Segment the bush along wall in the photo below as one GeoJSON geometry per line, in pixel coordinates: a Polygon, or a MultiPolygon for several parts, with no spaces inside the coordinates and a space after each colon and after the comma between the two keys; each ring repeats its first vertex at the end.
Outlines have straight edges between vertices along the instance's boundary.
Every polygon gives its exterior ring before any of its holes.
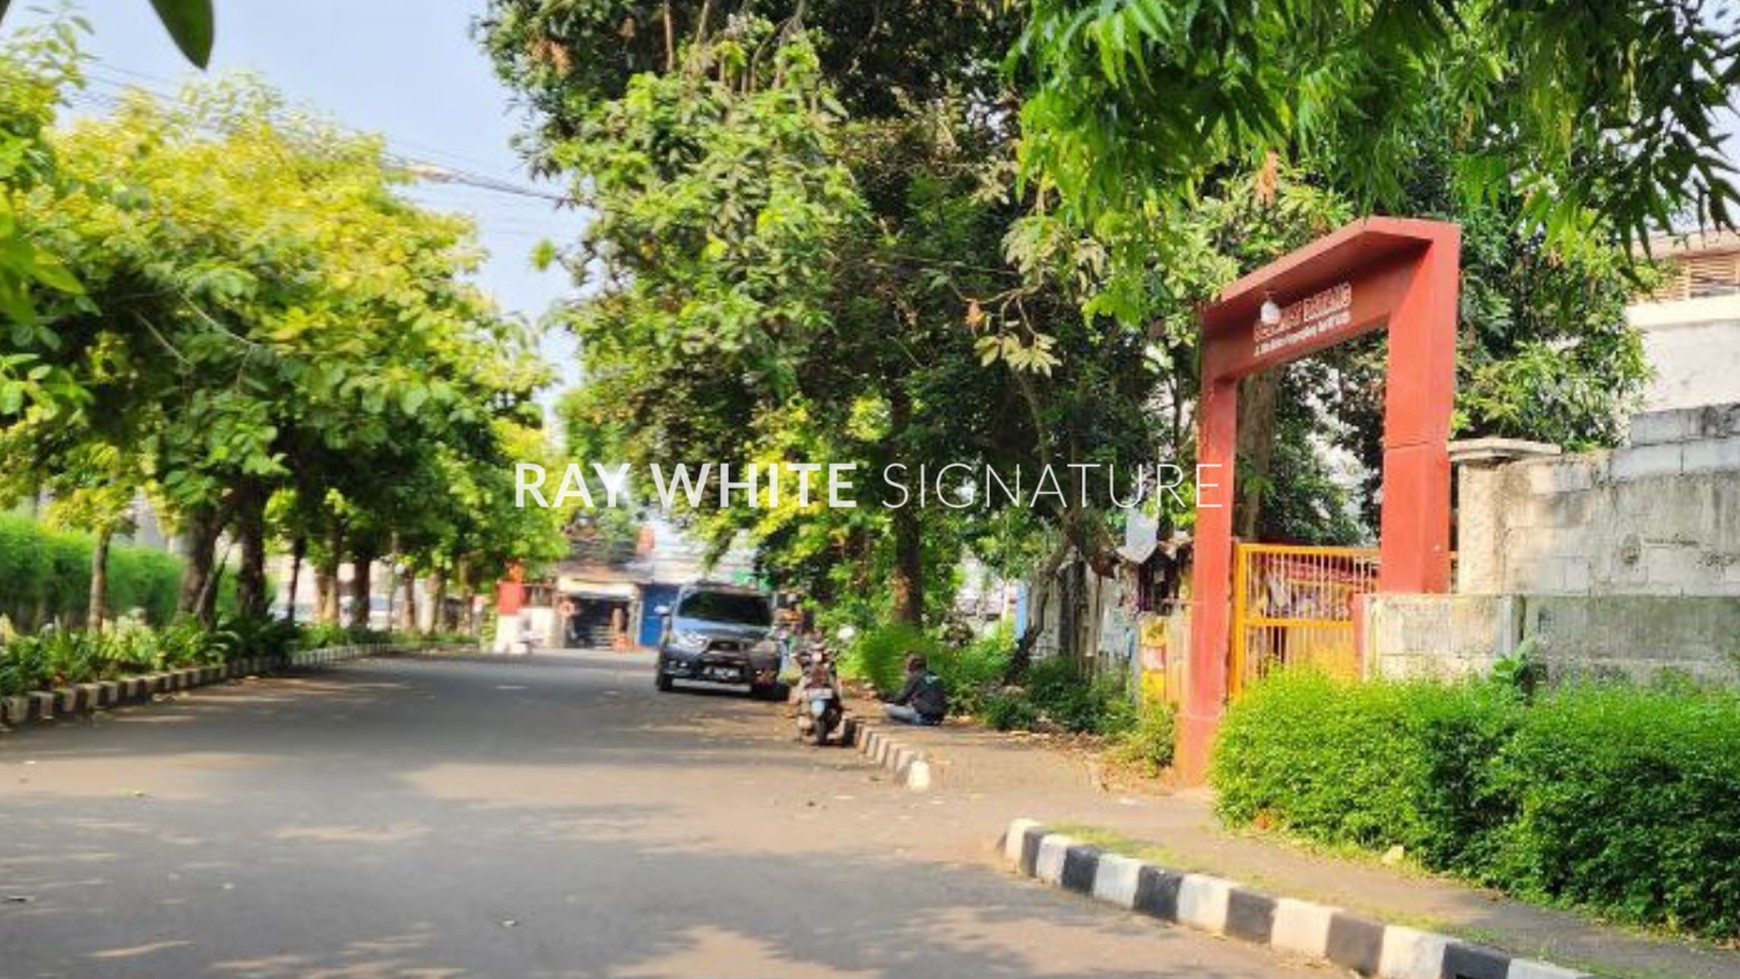
{"type": "Polygon", "coordinates": [[[1687,688],[1648,689],[1613,685],[1569,685],[1526,700],[1511,686],[1489,681],[1344,684],[1310,672],[1290,670],[1260,683],[1228,709],[1211,771],[1219,812],[1231,825],[1277,827],[1322,842],[1354,845],[1377,851],[1400,845],[1430,869],[1451,872],[1529,899],[1580,907],[1611,917],[1724,939],[1740,938],[1740,695],[1687,688]]]}
{"type": "MultiPolygon", "coordinates": [[[[92,539],[87,534],[51,530],[24,516],[0,513],[0,611],[20,633],[32,633],[55,621],[82,626],[86,619],[90,591],[92,539]]],[[[157,549],[116,545],[110,550],[108,610],[116,619],[140,609],[149,623],[162,626],[174,619],[183,564],[179,557],[157,549]]],[[[219,612],[230,615],[234,610],[234,575],[227,574],[220,580],[219,612]]]]}
{"type": "MultiPolygon", "coordinates": [[[[22,632],[31,632],[55,620],[83,624],[89,600],[92,542],[88,535],[50,530],[23,516],[0,514],[0,611],[22,632]]],[[[182,565],[178,557],[156,550],[116,545],[110,552],[109,608],[117,616],[141,608],[150,622],[167,623],[174,615],[182,565]]]]}

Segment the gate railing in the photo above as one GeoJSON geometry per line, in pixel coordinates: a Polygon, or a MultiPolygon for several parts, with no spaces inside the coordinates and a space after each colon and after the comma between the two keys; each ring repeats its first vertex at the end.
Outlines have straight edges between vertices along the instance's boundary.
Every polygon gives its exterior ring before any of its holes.
{"type": "Polygon", "coordinates": [[[1379,552],[1374,548],[1326,547],[1262,544],[1239,544],[1235,553],[1232,644],[1228,672],[1228,697],[1237,697],[1243,689],[1279,667],[1309,663],[1333,675],[1355,678],[1359,675],[1353,616],[1355,596],[1376,590],[1379,552]]]}

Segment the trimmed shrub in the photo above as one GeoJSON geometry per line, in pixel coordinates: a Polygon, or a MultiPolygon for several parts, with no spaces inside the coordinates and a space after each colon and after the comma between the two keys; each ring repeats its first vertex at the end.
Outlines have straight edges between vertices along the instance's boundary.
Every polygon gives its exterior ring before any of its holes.
{"type": "Polygon", "coordinates": [[[1212,759],[1211,775],[1221,816],[1232,823],[1278,825],[1317,839],[1383,848],[1398,843],[1414,848],[1423,837],[1420,798],[1424,777],[1423,754],[1410,730],[1409,704],[1401,689],[1385,685],[1348,688],[1315,671],[1289,671],[1250,688],[1226,713],[1212,759]]]}
{"type": "Polygon", "coordinates": [[[1283,827],[1324,842],[1345,843],[1381,850],[1398,844],[1442,869],[1473,868],[1493,843],[1488,766],[1519,722],[1520,703],[1511,691],[1491,683],[1345,683],[1311,670],[1288,670],[1257,684],[1228,709],[1212,760],[1211,775],[1221,816],[1233,824],[1259,823],[1283,827]]]}
{"type": "Polygon", "coordinates": [[[34,630],[45,586],[52,572],[52,560],[43,542],[43,533],[33,520],[13,514],[0,514],[0,612],[22,630],[34,630]]]}
{"type": "Polygon", "coordinates": [[[1532,709],[1495,766],[1494,780],[1513,806],[1513,816],[1503,830],[1489,878],[1530,896],[1591,907],[1627,920],[1658,923],[1722,938],[1740,935],[1740,697],[1719,693],[1585,686],[1552,692],[1532,709]]]}
{"type": "Polygon", "coordinates": [[[1512,685],[1483,681],[1344,684],[1307,671],[1287,671],[1261,682],[1228,709],[1211,768],[1219,812],[1230,824],[1277,826],[1323,842],[1353,844],[1377,851],[1401,844],[1429,868],[1456,873],[1534,899],[1583,906],[1624,920],[1660,924],[1723,939],[1740,935],[1740,695],[1687,688],[1643,689],[1626,686],[1575,686],[1540,694],[1530,703],[1512,685]]]}
{"type": "Polygon", "coordinates": [[[160,624],[169,623],[175,616],[183,567],[183,561],[173,554],[149,548],[117,547],[111,550],[109,565],[109,606],[113,615],[121,617],[136,609],[142,609],[148,622],[160,624]]]}
{"type": "MultiPolygon", "coordinates": [[[[18,514],[0,514],[0,610],[21,632],[31,632],[55,620],[83,625],[88,611],[93,540],[83,533],[54,531],[18,514]]],[[[109,555],[109,611],[117,618],[136,608],[143,609],[149,622],[165,624],[174,617],[183,565],[179,557],[154,549],[115,545],[109,555]]],[[[229,589],[229,608],[233,608],[233,583],[229,589]]]]}

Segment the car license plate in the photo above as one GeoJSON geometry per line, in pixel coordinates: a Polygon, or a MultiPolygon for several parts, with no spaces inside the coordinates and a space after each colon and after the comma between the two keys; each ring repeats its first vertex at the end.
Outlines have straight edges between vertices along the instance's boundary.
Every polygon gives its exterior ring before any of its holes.
{"type": "Polygon", "coordinates": [[[736,680],[741,678],[741,670],[733,667],[710,666],[703,669],[703,676],[711,679],[724,680],[736,680]]]}

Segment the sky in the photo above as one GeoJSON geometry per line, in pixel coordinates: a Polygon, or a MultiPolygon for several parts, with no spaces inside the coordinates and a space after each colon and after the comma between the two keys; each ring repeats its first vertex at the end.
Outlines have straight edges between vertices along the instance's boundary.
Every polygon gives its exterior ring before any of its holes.
{"type": "MultiPolygon", "coordinates": [[[[216,40],[210,72],[253,71],[293,100],[355,129],[383,135],[393,154],[556,194],[561,187],[535,184],[509,143],[526,122],[468,32],[472,20],[484,7],[483,0],[297,0],[291,4],[260,0],[216,0],[216,40]]],[[[576,292],[565,270],[536,271],[528,256],[542,238],[561,243],[576,240],[584,225],[584,215],[545,200],[451,184],[423,183],[411,195],[428,205],[473,216],[490,256],[478,279],[504,309],[535,320],[555,301],[576,292]]],[[[167,94],[198,72],[183,59],[156,19],[147,0],[75,0],[95,31],[88,39],[90,94],[77,108],[82,112],[133,83],[167,94]]],[[[577,379],[573,340],[563,333],[546,340],[545,353],[569,386],[577,379]]],[[[0,34],[41,17],[15,8],[0,34]]]]}

